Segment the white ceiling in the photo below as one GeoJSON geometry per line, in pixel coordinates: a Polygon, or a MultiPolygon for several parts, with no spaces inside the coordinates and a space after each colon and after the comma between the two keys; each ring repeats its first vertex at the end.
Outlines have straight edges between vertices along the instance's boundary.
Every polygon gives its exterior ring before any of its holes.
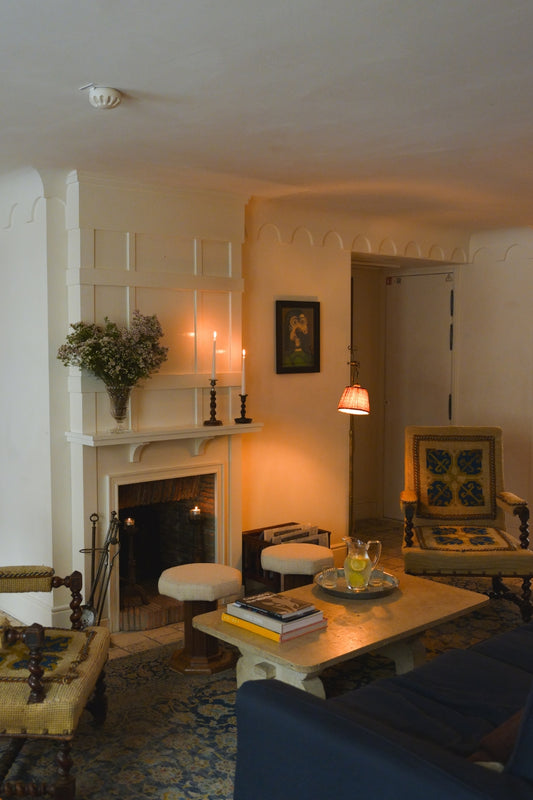
{"type": "Polygon", "coordinates": [[[527,0],[142,0],[2,0],[0,31],[0,174],[23,166],[85,170],[142,180],[162,181],[271,197],[294,196],[309,204],[324,204],[346,212],[401,216],[420,222],[498,226],[530,225],[533,221],[533,1],[527,0]],[[91,82],[120,89],[126,97],[116,110],[95,110],[80,87],[91,82]]]}

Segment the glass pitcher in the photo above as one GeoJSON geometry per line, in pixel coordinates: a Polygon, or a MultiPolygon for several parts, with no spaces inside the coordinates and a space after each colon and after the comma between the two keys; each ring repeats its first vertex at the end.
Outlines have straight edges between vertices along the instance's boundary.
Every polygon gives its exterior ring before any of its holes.
{"type": "Polygon", "coordinates": [[[364,591],[368,586],[371,574],[378,562],[381,555],[381,550],[382,546],[380,540],[372,540],[365,542],[359,540],[351,537],[344,537],[343,540],[347,546],[347,554],[344,563],[344,570],[347,588],[355,592],[364,591]],[[374,553],[372,557],[369,552],[371,548],[374,553]]]}

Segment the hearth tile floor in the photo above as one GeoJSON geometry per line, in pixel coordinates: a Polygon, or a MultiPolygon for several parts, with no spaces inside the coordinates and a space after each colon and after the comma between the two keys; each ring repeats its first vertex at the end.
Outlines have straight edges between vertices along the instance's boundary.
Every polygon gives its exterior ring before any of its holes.
{"type": "Polygon", "coordinates": [[[158,647],[164,644],[170,644],[183,640],[184,623],[182,622],[143,631],[113,633],[111,636],[111,646],[109,652],[109,659],[112,660],[158,647]]]}

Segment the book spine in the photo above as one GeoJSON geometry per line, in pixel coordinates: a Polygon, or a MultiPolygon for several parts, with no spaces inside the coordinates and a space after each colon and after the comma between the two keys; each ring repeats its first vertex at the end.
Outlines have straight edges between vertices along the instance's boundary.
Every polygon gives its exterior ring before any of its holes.
{"type": "Polygon", "coordinates": [[[221,619],[223,621],[249,631],[270,639],[277,642],[281,641],[281,634],[238,617],[234,617],[226,612],[222,612],[221,619]]]}
{"type": "Polygon", "coordinates": [[[284,633],[287,631],[313,624],[323,618],[323,612],[319,610],[292,620],[286,621],[282,621],[241,606],[236,602],[232,602],[226,607],[226,611],[233,616],[238,617],[268,628],[279,633],[284,633]]]}
{"type": "Polygon", "coordinates": [[[293,639],[304,635],[322,630],[327,627],[327,619],[323,619],[315,624],[311,625],[285,632],[280,635],[280,642],[288,641],[293,639]]]}
{"type": "Polygon", "coordinates": [[[274,631],[278,633],[281,633],[283,629],[283,624],[281,621],[266,615],[256,612],[244,607],[242,607],[236,603],[230,603],[226,608],[226,612],[233,616],[243,619],[274,631]]]}

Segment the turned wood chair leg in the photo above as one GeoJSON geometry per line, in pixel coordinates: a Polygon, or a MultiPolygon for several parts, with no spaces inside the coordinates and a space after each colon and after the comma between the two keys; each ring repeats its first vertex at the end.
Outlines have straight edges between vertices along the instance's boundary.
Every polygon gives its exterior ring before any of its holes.
{"type": "Polygon", "coordinates": [[[524,622],[527,623],[531,621],[533,610],[533,606],[531,602],[531,576],[524,578],[522,584],[522,601],[520,607],[521,615],[524,622]]]}
{"type": "Polygon", "coordinates": [[[105,670],[103,670],[100,674],[91,697],[86,706],[86,709],[92,714],[94,723],[97,725],[101,725],[106,721],[108,706],[108,702],[106,693],[105,670]]]}
{"type": "Polygon", "coordinates": [[[71,740],[62,740],[59,744],[59,750],[56,759],[58,778],[53,790],[53,795],[54,800],[75,800],[75,779],[70,773],[73,762],[70,755],[71,747],[71,740]]]}

